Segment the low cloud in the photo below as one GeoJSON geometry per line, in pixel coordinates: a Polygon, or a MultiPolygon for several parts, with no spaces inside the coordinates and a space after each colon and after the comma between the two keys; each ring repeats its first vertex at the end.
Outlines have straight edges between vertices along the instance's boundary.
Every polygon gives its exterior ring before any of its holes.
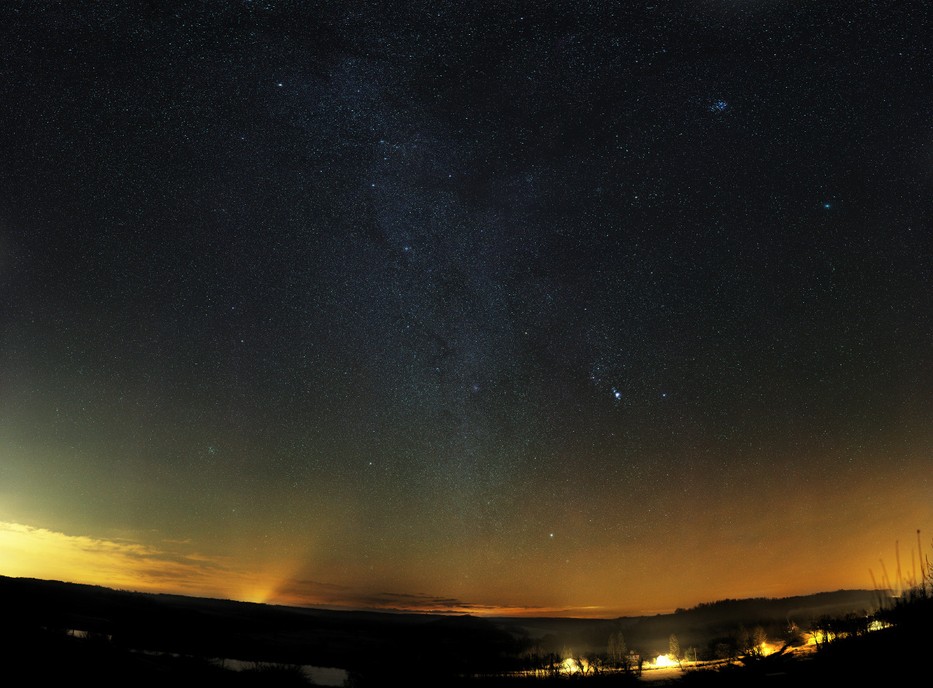
{"type": "Polygon", "coordinates": [[[17,523],[0,522],[0,573],[10,576],[43,578],[100,585],[132,590],[216,596],[225,595],[232,589],[230,583],[242,580],[245,574],[236,570],[223,560],[194,553],[189,554],[122,539],[110,539],[64,533],[17,523]]]}
{"type": "Polygon", "coordinates": [[[548,615],[563,616],[595,616],[604,610],[600,607],[555,607],[498,605],[482,604],[453,597],[432,595],[423,593],[408,593],[384,591],[372,593],[362,592],[349,587],[309,580],[300,580],[283,583],[276,592],[276,597],[281,603],[334,608],[349,608],[362,610],[419,613],[466,614],[481,616],[544,616],[548,615]]]}

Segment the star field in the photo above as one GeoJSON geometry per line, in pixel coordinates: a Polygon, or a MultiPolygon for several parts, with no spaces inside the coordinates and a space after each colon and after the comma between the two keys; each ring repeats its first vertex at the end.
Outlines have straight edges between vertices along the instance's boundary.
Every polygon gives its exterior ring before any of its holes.
{"type": "Polygon", "coordinates": [[[929,479],[932,454],[933,103],[929,9],[919,2],[807,3],[708,1],[689,3],[379,3],[208,2],[189,7],[138,7],[136,3],[7,3],[0,13],[0,35],[8,53],[0,72],[0,521],[61,534],[131,542],[235,571],[241,588],[226,590],[207,571],[138,579],[141,587],[250,597],[299,603],[362,606],[375,595],[426,595],[491,609],[659,610],[722,598],[868,586],[864,572],[900,538],[933,524],[929,479]]]}

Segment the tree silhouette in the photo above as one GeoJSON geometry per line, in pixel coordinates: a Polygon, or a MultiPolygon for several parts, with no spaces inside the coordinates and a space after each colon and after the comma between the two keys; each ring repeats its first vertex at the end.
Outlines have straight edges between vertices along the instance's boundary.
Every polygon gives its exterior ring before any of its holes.
{"type": "Polygon", "coordinates": [[[628,650],[624,636],[620,631],[612,633],[609,637],[607,652],[608,658],[611,665],[616,668],[628,669],[628,650]]]}
{"type": "Polygon", "coordinates": [[[677,662],[682,669],[682,659],[680,645],[677,635],[672,633],[669,638],[669,649],[668,656],[677,662]]]}

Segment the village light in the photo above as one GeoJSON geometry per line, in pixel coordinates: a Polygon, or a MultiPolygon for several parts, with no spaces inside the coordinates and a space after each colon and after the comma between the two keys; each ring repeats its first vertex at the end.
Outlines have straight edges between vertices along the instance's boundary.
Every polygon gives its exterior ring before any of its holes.
{"type": "Polygon", "coordinates": [[[586,674],[589,667],[588,661],[585,659],[578,660],[571,657],[568,657],[561,662],[561,668],[566,674],[581,673],[586,674]]]}

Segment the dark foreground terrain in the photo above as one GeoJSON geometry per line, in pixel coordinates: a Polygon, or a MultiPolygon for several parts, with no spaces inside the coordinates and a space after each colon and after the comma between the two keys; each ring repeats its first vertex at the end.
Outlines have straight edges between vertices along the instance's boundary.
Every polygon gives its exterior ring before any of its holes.
{"type": "MultiPolygon", "coordinates": [[[[669,634],[674,633],[703,658],[722,645],[730,630],[755,624],[767,627],[772,637],[791,620],[799,624],[832,614],[850,614],[878,601],[876,593],[850,591],[778,600],[727,601],[667,615],[606,620],[554,619],[483,619],[432,615],[314,610],[165,595],[140,594],[66,583],[0,577],[0,656],[4,661],[2,685],[185,686],[273,686],[310,685],[302,666],[339,667],[346,683],[355,686],[547,686],[551,685],[616,686],[649,684],[648,680],[617,672],[544,678],[520,677],[512,672],[529,666],[531,658],[591,655],[606,651],[606,640],[613,632],[624,632],[629,647],[647,657],[666,652],[669,634]],[[12,676],[29,677],[19,684],[12,676]]],[[[676,682],[686,686],[732,686],[887,685],[919,672],[924,683],[928,678],[924,659],[933,643],[933,616],[929,597],[901,609],[895,626],[837,640],[804,657],[790,653],[760,658],[739,655],[736,663],[715,670],[687,670],[676,682]]]]}

